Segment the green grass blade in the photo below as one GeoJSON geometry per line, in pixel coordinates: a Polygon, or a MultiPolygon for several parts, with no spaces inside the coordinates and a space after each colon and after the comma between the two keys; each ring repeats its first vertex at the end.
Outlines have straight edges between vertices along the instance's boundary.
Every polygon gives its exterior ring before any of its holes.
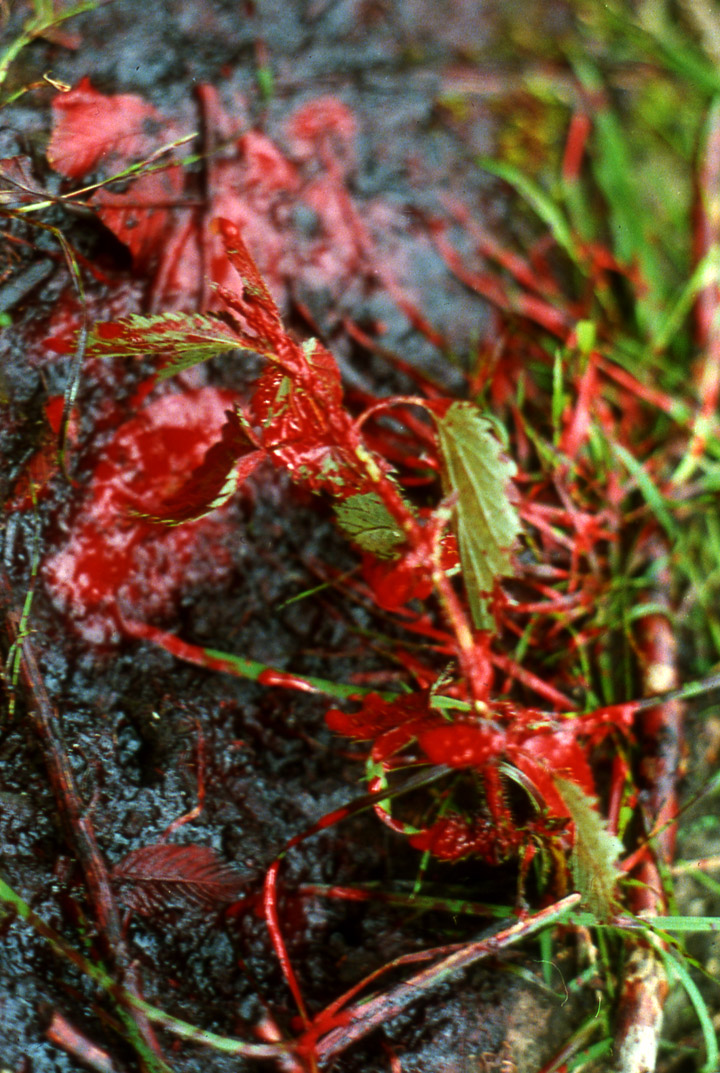
{"type": "Polygon", "coordinates": [[[557,243],[575,263],[579,265],[579,257],[570,226],[566,217],[556,202],[543,191],[541,187],[516,167],[507,163],[482,157],[478,162],[478,166],[502,179],[514,188],[534,210],[538,216],[549,228],[557,243]]]}
{"type": "Polygon", "coordinates": [[[717,1073],[720,1063],[720,1052],[711,1014],[696,984],[683,962],[667,951],[661,950],[668,975],[681,983],[694,1009],[702,1030],[706,1053],[705,1063],[700,1067],[699,1073],[717,1073]]]}
{"type": "Polygon", "coordinates": [[[672,539],[676,539],[678,535],[678,528],[669,510],[661,493],[643,465],[621,444],[614,442],[610,442],[611,450],[635,480],[644,499],[657,519],[672,539]]]}

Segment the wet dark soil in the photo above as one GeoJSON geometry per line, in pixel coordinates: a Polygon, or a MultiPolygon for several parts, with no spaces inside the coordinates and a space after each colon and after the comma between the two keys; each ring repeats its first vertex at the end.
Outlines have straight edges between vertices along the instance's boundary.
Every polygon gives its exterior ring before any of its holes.
{"type": "MultiPolygon", "coordinates": [[[[248,1039],[270,1012],[281,1032],[291,1032],[295,1011],[258,907],[265,869],[290,838],[361,792],[361,766],[324,725],[328,700],[261,686],[183,664],[164,651],[124,635],[118,613],[150,620],[186,640],[304,674],[345,682],[407,678],[367,636],[393,630],[371,609],[328,588],[294,603],[286,602],[357,563],[318,499],[302,495],[270,469],[256,472],[245,491],[213,521],[198,524],[187,545],[139,540],[126,564],[132,583],[118,580],[91,606],[76,595],[84,583],[78,571],[63,588],[51,563],[67,551],[87,510],[98,465],[138,408],[134,396],[150,369],[114,361],[87,363],[81,382],[71,484],[57,475],[37,510],[17,506],[16,481],[43,436],[45,403],[65,390],[71,359],[47,350],[45,339],[63,334],[57,307],[73,307],[68,277],[53,236],[13,222],[8,275],[16,290],[0,290],[0,303],[12,322],[0,338],[0,448],[3,489],[17,507],[5,517],[3,552],[16,609],[22,605],[36,552],[41,562],[32,608],[32,640],[48,692],[60,716],[67,754],[101,852],[110,868],[138,847],[153,844],[204,795],[198,817],[175,830],[171,840],[210,847],[238,874],[241,894],[231,907],[177,903],[126,919],[127,939],[149,1001],[207,1030],[248,1039]]],[[[473,161],[493,148],[493,124],[479,99],[459,119],[441,106],[447,76],[470,63],[490,71],[502,42],[501,5],[482,3],[297,1],[280,4],[185,0],[153,5],[134,0],[112,0],[66,24],[72,39],[34,42],[13,65],[10,91],[50,74],[74,86],[86,74],[99,92],[140,94],[163,112],[197,126],[197,85],[216,85],[227,115],[242,107],[243,121],[282,144],[288,116],[316,96],[336,96],[358,121],[348,182],[356,207],[369,218],[377,255],[397,273],[416,304],[448,345],[442,355],[382,289],[301,265],[279,298],[299,326],[305,309],[339,358],[349,392],[412,391],[413,377],[348,337],[342,319],[383,327],[382,347],[459,392],[464,363],[486,328],[487,313],[479,300],[453,281],[417,222],[440,211],[441,195],[457,194],[492,226],[505,218],[504,202],[473,161]],[[272,68],[273,92],[264,94],[258,68],[272,68]]],[[[394,955],[479,936],[488,922],[301,893],[304,886],[372,884],[409,892],[417,874],[418,856],[376,820],[361,815],[316,836],[289,853],[281,871],[280,920],[307,1005],[314,1012],[394,955]]],[[[538,975],[505,960],[445,983],[325,1067],[342,1073],[536,1070],[560,1042],[577,1011],[548,997],[538,975]]],[[[99,956],[81,876],[49,785],[42,752],[24,717],[26,695],[0,738],[0,837],[3,877],[47,922],[92,956],[99,956]]],[[[53,1015],[60,1014],[104,1051],[118,1071],[138,1068],[86,977],[58,958],[39,934],[0,914],[0,1067],[13,1073],[71,1073],[79,1062],[47,1037],[53,1015]]],[[[90,315],[105,319],[150,307],[151,281],[132,271],[126,250],[98,223],[52,207],[45,215],[110,282],[86,278],[90,315]]],[[[38,184],[60,188],[45,159],[52,89],[27,92],[3,111],[3,157],[23,154],[38,184]]],[[[424,891],[452,885],[477,902],[513,901],[514,877],[469,864],[431,868],[424,891]]],[[[169,1063],[179,1073],[271,1068],[162,1037],[169,1063]]],[[[227,357],[159,392],[242,392],[252,370],[227,357]]],[[[299,204],[271,239],[301,246],[317,225],[309,209],[299,204]]],[[[28,10],[18,4],[3,33],[11,41],[28,10]]],[[[559,5],[552,15],[562,33],[564,14],[559,5]]]]}

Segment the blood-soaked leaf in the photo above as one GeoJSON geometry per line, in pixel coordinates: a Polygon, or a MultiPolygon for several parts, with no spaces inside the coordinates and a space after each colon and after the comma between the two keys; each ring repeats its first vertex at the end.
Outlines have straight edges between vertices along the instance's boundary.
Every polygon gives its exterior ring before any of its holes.
{"type": "Polygon", "coordinates": [[[397,547],[405,541],[404,533],[379,496],[374,492],[351,496],[336,506],[336,517],[341,528],[362,549],[373,553],[379,558],[393,558],[397,547]]]}
{"type": "Polygon", "coordinates": [[[240,876],[209,847],[194,844],[183,845],[161,843],[142,847],[130,853],[112,869],[112,879],[122,886],[121,900],[130,908],[144,915],[150,915],[171,906],[186,903],[211,907],[230,903],[236,899],[244,884],[240,876]]]}
{"type": "MultiPolygon", "coordinates": [[[[240,276],[243,284],[243,299],[256,313],[260,311],[278,326],[281,326],[280,315],[277,306],[252,256],[246,246],[239,228],[228,219],[219,218],[214,221],[215,228],[220,232],[228,259],[240,276]]],[[[243,309],[243,315],[248,316],[247,311],[243,309]]]]}
{"type": "Polygon", "coordinates": [[[501,754],[505,746],[505,737],[491,724],[457,722],[449,724],[438,718],[435,726],[430,727],[419,736],[419,745],[431,761],[462,769],[470,767],[482,768],[491,760],[501,754]]]}
{"type": "Polygon", "coordinates": [[[172,526],[200,518],[217,509],[229,500],[265,456],[265,451],[256,447],[249,440],[245,426],[236,411],[229,411],[219,441],[209,448],[201,464],[177,493],[163,502],[160,508],[142,516],[159,523],[172,526]]]}
{"type": "Polygon", "coordinates": [[[105,189],[98,190],[91,199],[104,225],[130,250],[133,258],[133,267],[140,272],[144,272],[161,260],[165,252],[165,241],[173,222],[173,203],[181,201],[184,184],[184,175],[181,167],[177,165],[158,172],[142,174],[135,179],[127,192],[119,193],[105,189]]]}
{"type": "Polygon", "coordinates": [[[575,887],[582,895],[584,904],[603,921],[612,916],[617,903],[616,886],[621,874],[616,862],[623,851],[622,841],[608,830],[607,824],[596,808],[596,799],[588,795],[572,781],[556,778],[555,782],[575,826],[575,839],[570,860],[575,887]]]}
{"type": "Polygon", "coordinates": [[[384,609],[397,612],[413,599],[422,601],[428,598],[433,591],[432,564],[428,566],[418,560],[418,556],[412,552],[394,560],[367,560],[363,565],[363,577],[371,588],[375,602],[384,609]]]}
{"type": "Polygon", "coordinates": [[[416,849],[430,853],[440,859],[456,861],[471,855],[478,855],[489,863],[496,864],[518,850],[526,833],[521,828],[503,832],[500,838],[496,828],[485,817],[475,817],[471,820],[459,815],[451,813],[439,819],[429,828],[410,837],[409,842],[416,849]]]}
{"type": "Polygon", "coordinates": [[[361,709],[353,714],[336,709],[329,710],[326,715],[326,720],[330,729],[337,733],[360,740],[366,740],[428,715],[429,711],[429,699],[427,693],[415,693],[404,695],[393,700],[387,700],[376,693],[369,693],[363,700],[361,709]]]}
{"type": "Polygon", "coordinates": [[[405,695],[391,701],[385,700],[377,694],[372,693],[363,698],[363,706],[359,712],[347,713],[337,709],[331,709],[326,714],[326,722],[332,731],[360,740],[375,739],[371,754],[374,762],[383,762],[419,737],[424,730],[442,721],[442,717],[430,710],[428,693],[424,692],[405,695]]]}
{"type": "MultiPolygon", "coordinates": [[[[281,338],[274,354],[268,355],[271,362],[258,381],[251,405],[252,418],[263,431],[262,441],[275,460],[286,468],[294,479],[317,491],[323,490],[341,499],[355,492],[366,492],[371,482],[368,471],[368,451],[361,457],[363,449],[351,418],[342,406],[342,388],[339,371],[332,355],[314,339],[301,346],[295,344],[280,327],[281,338]]],[[[387,470],[388,466],[373,456],[372,462],[378,475],[387,470]]]]}
{"type": "Polygon", "coordinates": [[[449,407],[444,415],[436,418],[442,461],[444,482],[448,493],[456,493],[455,524],[464,580],[474,623],[480,629],[492,629],[493,623],[486,596],[492,592],[496,579],[512,572],[511,551],[520,532],[519,517],[508,496],[510,480],[515,473],[514,463],[503,455],[501,446],[493,434],[491,424],[472,403],[456,402],[449,407]]]}
{"type": "Polygon", "coordinates": [[[316,153],[327,139],[331,139],[348,152],[357,133],[357,122],[351,110],[341,100],[327,95],[308,102],[294,113],[288,124],[288,134],[296,151],[307,154],[316,153]]]}
{"type": "Polygon", "coordinates": [[[115,322],[103,322],[96,324],[89,342],[89,351],[102,357],[121,356],[140,358],[150,354],[158,356],[161,362],[159,378],[164,379],[219,354],[243,347],[235,331],[217,317],[209,315],[181,313],[164,313],[152,316],[133,315],[115,322]]]}
{"type": "Polygon", "coordinates": [[[69,178],[80,179],[102,163],[106,168],[117,169],[132,160],[139,160],[157,148],[160,139],[168,140],[174,132],[168,123],[153,106],[137,95],[127,94],[108,96],[96,91],[86,76],[76,87],[66,93],[59,93],[53,102],[54,126],[47,152],[48,161],[54,169],[69,178]]]}

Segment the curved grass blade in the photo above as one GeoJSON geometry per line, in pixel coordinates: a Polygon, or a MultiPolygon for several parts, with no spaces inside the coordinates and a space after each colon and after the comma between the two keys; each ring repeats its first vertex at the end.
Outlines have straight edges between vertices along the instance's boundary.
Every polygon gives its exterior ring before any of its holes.
{"type": "Polygon", "coordinates": [[[582,267],[570,226],[565,216],[555,201],[546,194],[541,188],[519,169],[510,164],[487,158],[481,158],[478,163],[481,168],[500,178],[513,187],[534,210],[538,216],[549,228],[556,242],[578,266],[582,267]]]}

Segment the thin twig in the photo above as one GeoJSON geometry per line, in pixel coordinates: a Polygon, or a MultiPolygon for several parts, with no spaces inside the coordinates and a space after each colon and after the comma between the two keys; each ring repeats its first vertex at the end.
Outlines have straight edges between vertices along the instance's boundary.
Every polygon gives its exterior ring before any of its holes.
{"type": "MultiPolygon", "coordinates": [[[[135,997],[142,999],[139,975],[131,960],[122,932],[120,915],[111,887],[107,868],[99,850],[87,810],[78,792],[65,747],[57,713],[51,702],[35,654],[31,638],[18,636],[19,616],[12,607],[12,588],[3,570],[0,574],[0,600],[5,607],[7,627],[11,643],[17,642],[22,656],[20,678],[28,700],[28,719],[34,735],[40,742],[51,786],[65,830],[69,845],[79,862],[99,933],[107,954],[115,966],[123,986],[135,997]]],[[[162,1061],[163,1056],[154,1032],[145,1015],[133,1005],[128,1005],[127,1010],[145,1046],[162,1061]]]]}

